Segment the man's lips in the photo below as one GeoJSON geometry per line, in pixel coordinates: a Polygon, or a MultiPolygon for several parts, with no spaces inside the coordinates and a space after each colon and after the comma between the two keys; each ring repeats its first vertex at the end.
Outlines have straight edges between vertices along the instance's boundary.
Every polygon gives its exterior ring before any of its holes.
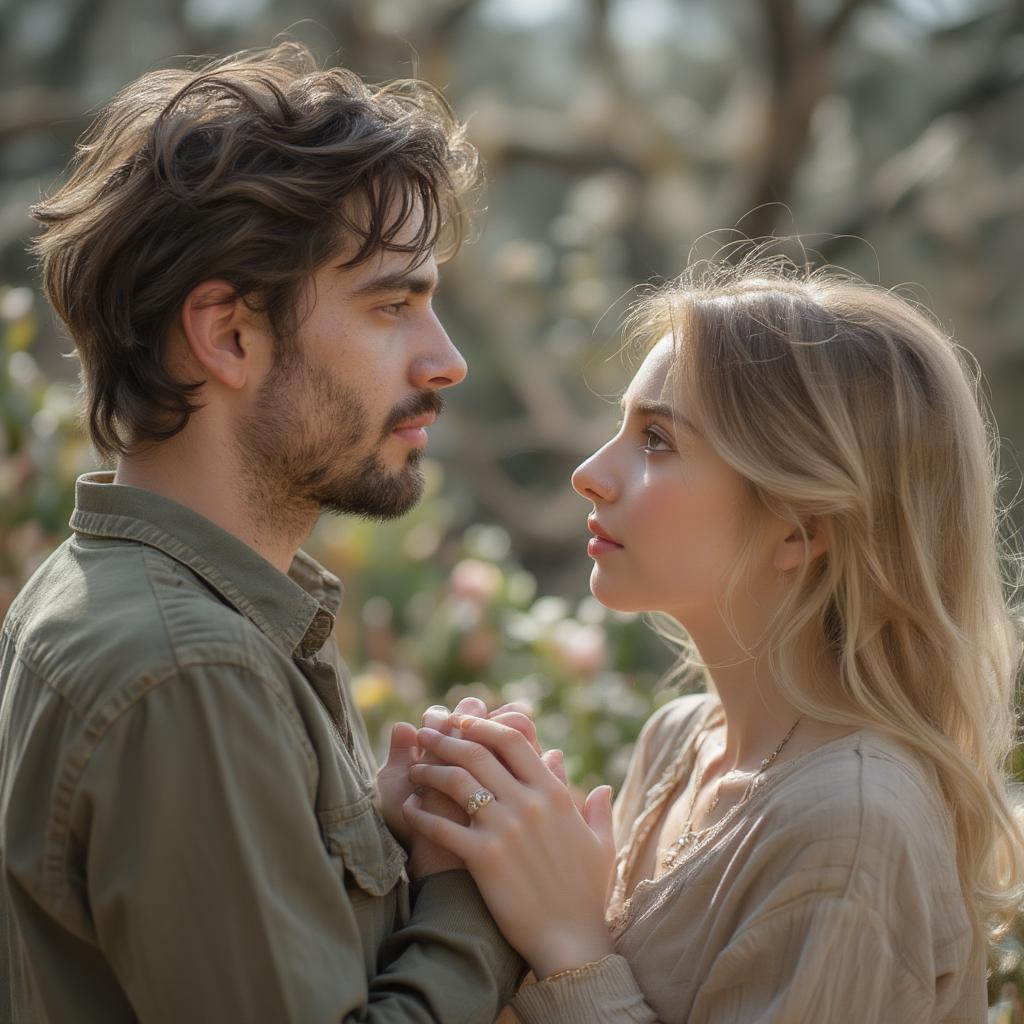
{"type": "Polygon", "coordinates": [[[428,439],[426,428],[435,422],[437,413],[429,412],[402,422],[392,429],[392,434],[416,447],[426,446],[428,439]]]}
{"type": "Polygon", "coordinates": [[[588,544],[588,553],[592,558],[616,550],[621,550],[623,546],[608,535],[592,515],[587,521],[588,530],[594,535],[588,544]]]}
{"type": "Polygon", "coordinates": [[[430,412],[404,421],[392,429],[395,431],[423,428],[434,423],[437,417],[436,413],[430,412]]]}

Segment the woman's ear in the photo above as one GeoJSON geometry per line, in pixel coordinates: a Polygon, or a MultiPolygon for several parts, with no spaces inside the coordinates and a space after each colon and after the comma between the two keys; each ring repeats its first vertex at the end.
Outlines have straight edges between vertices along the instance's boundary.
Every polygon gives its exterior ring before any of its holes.
{"type": "Polygon", "coordinates": [[[829,546],[828,523],[825,516],[810,516],[802,521],[801,525],[791,530],[777,543],[774,555],[774,566],[777,571],[784,573],[798,570],[805,562],[809,564],[826,552],[829,546]]]}
{"type": "Polygon", "coordinates": [[[252,314],[230,283],[220,279],[211,279],[200,283],[187,296],[182,307],[180,320],[183,334],[191,355],[202,368],[204,375],[233,390],[243,389],[252,370],[252,344],[255,327],[252,314]]]}

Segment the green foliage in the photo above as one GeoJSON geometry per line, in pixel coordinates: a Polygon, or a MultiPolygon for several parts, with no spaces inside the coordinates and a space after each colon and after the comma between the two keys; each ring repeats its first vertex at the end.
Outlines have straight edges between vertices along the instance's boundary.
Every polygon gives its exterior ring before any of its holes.
{"type": "Polygon", "coordinates": [[[20,586],[65,534],[74,499],[74,480],[91,466],[92,455],[77,426],[77,405],[74,387],[51,380],[38,366],[32,350],[38,324],[29,288],[0,288],[0,497],[0,618],[20,586]]]}

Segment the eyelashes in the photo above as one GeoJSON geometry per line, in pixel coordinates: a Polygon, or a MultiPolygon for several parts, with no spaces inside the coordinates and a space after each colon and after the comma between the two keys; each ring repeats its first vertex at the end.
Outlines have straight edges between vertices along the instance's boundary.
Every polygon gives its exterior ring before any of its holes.
{"type": "MultiPolygon", "coordinates": [[[[653,454],[674,451],[672,443],[666,435],[658,428],[651,424],[647,424],[639,429],[639,433],[646,442],[640,449],[646,453],[653,454]]],[[[616,425],[615,432],[616,436],[621,433],[627,421],[621,418],[616,425]]]]}
{"type": "Polygon", "coordinates": [[[647,427],[642,430],[642,435],[647,439],[647,443],[643,447],[643,451],[654,454],[671,451],[672,449],[668,441],[662,434],[651,427],[647,427]]]}

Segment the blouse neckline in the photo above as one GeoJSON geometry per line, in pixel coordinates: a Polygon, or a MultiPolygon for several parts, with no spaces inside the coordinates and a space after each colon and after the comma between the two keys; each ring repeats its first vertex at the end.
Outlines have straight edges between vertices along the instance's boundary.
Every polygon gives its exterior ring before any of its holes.
{"type": "Polygon", "coordinates": [[[718,821],[695,833],[696,837],[687,854],[658,876],[638,879],[627,897],[625,893],[627,881],[633,873],[639,852],[650,834],[664,818],[662,812],[669,796],[684,777],[692,773],[700,737],[722,717],[722,705],[710,695],[706,707],[695,715],[694,723],[681,739],[679,752],[667,764],[658,781],[647,790],[642,810],[633,822],[626,842],[617,858],[615,882],[609,902],[608,916],[615,935],[621,934],[631,919],[636,899],[649,890],[676,884],[695,870],[716,838],[744,812],[757,804],[796,768],[818,757],[860,742],[864,730],[858,730],[828,741],[792,759],[754,780],[749,798],[731,808],[718,821]]]}

